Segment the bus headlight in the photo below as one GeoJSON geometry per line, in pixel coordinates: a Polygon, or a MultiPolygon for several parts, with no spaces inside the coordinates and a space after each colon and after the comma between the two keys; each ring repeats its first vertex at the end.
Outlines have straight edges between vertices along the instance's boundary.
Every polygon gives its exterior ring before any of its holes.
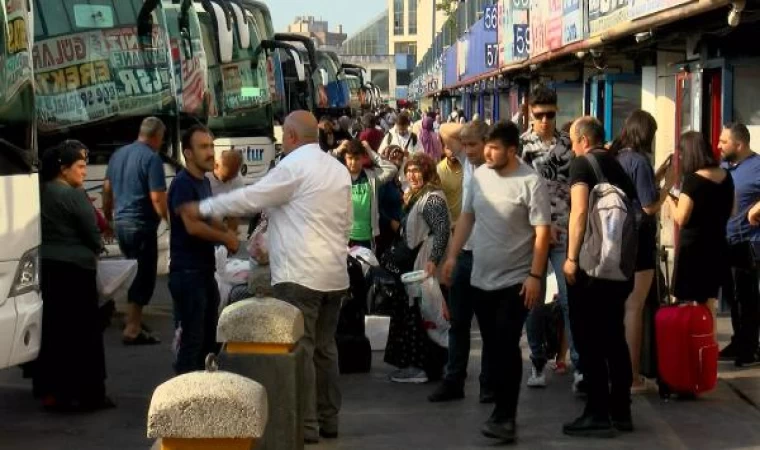
{"type": "Polygon", "coordinates": [[[11,297],[19,296],[26,293],[35,291],[39,292],[39,248],[33,248],[25,253],[20,260],[9,295],[11,297]]]}

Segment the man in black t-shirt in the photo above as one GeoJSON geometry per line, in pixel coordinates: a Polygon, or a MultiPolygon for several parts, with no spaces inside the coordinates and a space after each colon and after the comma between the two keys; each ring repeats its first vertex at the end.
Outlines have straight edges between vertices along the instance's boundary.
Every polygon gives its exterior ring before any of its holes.
{"type": "Polygon", "coordinates": [[[239,245],[236,230],[228,230],[221,220],[213,219],[206,221],[199,219],[183,210],[182,206],[212,197],[210,183],[204,174],[214,169],[214,149],[213,138],[208,130],[201,126],[193,126],[182,136],[182,147],[187,167],[178,173],[169,190],[168,197],[169,215],[171,227],[169,287],[174,305],[174,319],[177,330],[175,372],[181,374],[204,369],[206,354],[216,351],[216,327],[220,299],[215,276],[215,244],[224,244],[231,253],[235,253],[239,245]]]}
{"type": "Polygon", "coordinates": [[[622,189],[630,199],[636,199],[636,192],[633,184],[614,156],[602,148],[604,140],[604,128],[598,120],[592,117],[581,117],[571,127],[570,137],[575,157],[570,166],[571,206],[570,210],[567,260],[563,267],[568,286],[568,295],[572,334],[582,363],[584,380],[588,395],[587,402],[583,415],[574,421],[563,426],[564,434],[576,436],[612,436],[616,431],[633,431],[630,409],[631,363],[625,338],[624,315],[625,302],[633,286],[633,280],[623,281],[614,281],[591,278],[578,267],[578,260],[583,242],[588,216],[589,193],[599,182],[586,155],[592,152],[608,182],[622,189]]]}

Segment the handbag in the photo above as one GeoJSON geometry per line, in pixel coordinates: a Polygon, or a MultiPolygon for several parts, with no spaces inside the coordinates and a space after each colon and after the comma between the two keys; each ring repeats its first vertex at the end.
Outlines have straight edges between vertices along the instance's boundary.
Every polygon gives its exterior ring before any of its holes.
{"type": "Polygon", "coordinates": [[[409,248],[403,235],[398,234],[395,238],[390,247],[383,256],[381,264],[385,269],[397,275],[413,271],[415,261],[424,241],[413,249],[409,248]]]}

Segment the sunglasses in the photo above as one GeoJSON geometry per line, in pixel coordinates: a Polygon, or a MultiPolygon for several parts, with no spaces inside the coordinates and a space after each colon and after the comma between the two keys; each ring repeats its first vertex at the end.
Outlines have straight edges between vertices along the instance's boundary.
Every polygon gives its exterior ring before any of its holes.
{"type": "Polygon", "coordinates": [[[545,118],[549,120],[552,120],[556,118],[557,113],[555,112],[541,112],[537,113],[532,114],[536,120],[540,121],[544,119],[545,118]]]}

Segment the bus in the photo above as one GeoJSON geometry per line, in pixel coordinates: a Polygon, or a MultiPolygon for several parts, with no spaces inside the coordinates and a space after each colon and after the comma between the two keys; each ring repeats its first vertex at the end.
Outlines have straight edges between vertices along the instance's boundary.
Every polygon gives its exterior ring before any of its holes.
{"type": "Polygon", "coordinates": [[[263,49],[262,42],[271,29],[271,18],[257,20],[249,7],[237,0],[196,0],[194,4],[200,23],[203,46],[206,50],[209,93],[208,126],[214,134],[216,149],[239,151],[243,157],[241,173],[246,184],[253,184],[264,176],[269,169],[275,157],[274,121],[274,105],[276,98],[274,62],[263,49]]]}
{"type": "Polygon", "coordinates": [[[0,0],[0,195],[3,207],[0,216],[0,239],[3,243],[0,253],[0,369],[17,365],[36,359],[40,347],[42,306],[39,281],[39,247],[41,243],[39,181],[37,170],[38,156],[36,139],[35,98],[32,65],[32,5],[25,0],[0,0]]]}
{"type": "Polygon", "coordinates": [[[341,70],[341,64],[338,55],[334,52],[321,50],[317,50],[316,54],[318,67],[325,70],[327,77],[327,88],[328,106],[327,110],[320,111],[320,115],[325,114],[334,117],[338,117],[351,114],[349,105],[350,99],[349,87],[344,75],[341,70]]]}
{"type": "MultiPolygon", "coordinates": [[[[84,143],[90,151],[85,189],[97,207],[101,207],[102,188],[109,159],[117,149],[137,139],[141,121],[148,116],[158,116],[166,126],[164,145],[160,152],[164,162],[169,185],[180,165],[178,110],[173,67],[164,12],[159,0],[37,0],[25,0],[34,3],[34,42],[32,53],[36,91],[37,127],[40,150],[45,149],[66,139],[76,139],[84,143]]],[[[168,272],[169,234],[165,223],[159,229],[159,274],[168,272]]],[[[114,241],[106,246],[110,256],[119,256],[120,250],[114,241]]]]}

